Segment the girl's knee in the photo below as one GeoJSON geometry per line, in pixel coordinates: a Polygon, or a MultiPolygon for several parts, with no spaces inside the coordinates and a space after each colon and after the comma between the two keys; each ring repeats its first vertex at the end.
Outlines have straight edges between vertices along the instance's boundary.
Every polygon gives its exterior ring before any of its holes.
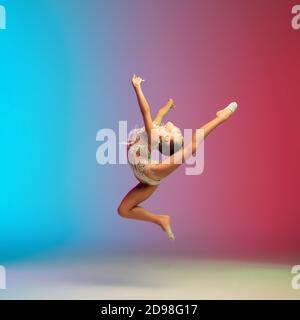
{"type": "Polygon", "coordinates": [[[130,210],[127,207],[122,204],[121,203],[117,209],[118,214],[122,217],[128,217],[129,213],[130,210]]]}

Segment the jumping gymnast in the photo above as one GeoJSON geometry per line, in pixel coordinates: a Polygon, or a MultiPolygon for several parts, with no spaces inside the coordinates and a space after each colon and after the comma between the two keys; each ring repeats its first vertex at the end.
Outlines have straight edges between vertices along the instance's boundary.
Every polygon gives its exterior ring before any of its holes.
{"type": "Polygon", "coordinates": [[[167,235],[170,240],[176,240],[171,228],[171,219],[169,215],[161,215],[152,213],[139,205],[153,194],[162,180],[169,175],[175,170],[191,156],[195,154],[200,143],[203,139],[219,125],[225,122],[237,109],[237,104],[233,102],[223,109],[217,112],[215,118],[200,128],[203,133],[201,140],[195,131],[190,142],[184,146],[183,139],[180,129],[175,126],[172,122],[162,123],[163,118],[175,105],[173,99],[168,99],[167,103],[159,109],[153,121],[152,119],[150,107],[142,91],[141,85],[145,80],[134,74],[131,80],[133,87],[135,91],[144,122],[144,127],[130,131],[127,147],[128,159],[134,174],[139,182],[133,189],[129,191],[121,202],[118,208],[119,215],[125,218],[133,219],[151,222],[160,226],[167,235]],[[151,152],[155,149],[157,149],[163,154],[168,157],[160,162],[151,159],[151,152]]]}

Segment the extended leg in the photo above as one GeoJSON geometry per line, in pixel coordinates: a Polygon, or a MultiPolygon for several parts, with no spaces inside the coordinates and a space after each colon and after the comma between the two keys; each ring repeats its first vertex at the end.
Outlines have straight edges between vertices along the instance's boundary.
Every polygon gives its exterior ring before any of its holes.
{"type": "Polygon", "coordinates": [[[200,128],[202,131],[202,135],[200,132],[200,137],[195,131],[189,144],[169,157],[159,164],[151,164],[148,168],[147,175],[151,178],[158,180],[160,180],[164,178],[173,172],[193,154],[194,155],[203,139],[207,137],[216,127],[228,119],[233,112],[227,108],[220,110],[217,114],[215,118],[200,128]]]}
{"type": "Polygon", "coordinates": [[[155,214],[139,206],[139,204],[149,198],[154,192],[158,186],[152,186],[140,183],[130,190],[119,205],[118,210],[119,215],[125,218],[133,219],[151,222],[158,225],[168,234],[169,238],[172,237],[171,227],[170,226],[171,220],[170,216],[166,215],[161,215],[155,214]]]}

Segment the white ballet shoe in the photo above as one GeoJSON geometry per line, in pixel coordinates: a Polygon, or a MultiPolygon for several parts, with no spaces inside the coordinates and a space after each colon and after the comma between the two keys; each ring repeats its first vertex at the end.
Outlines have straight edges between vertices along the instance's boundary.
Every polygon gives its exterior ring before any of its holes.
{"type": "Polygon", "coordinates": [[[175,240],[175,236],[171,229],[170,228],[165,231],[165,232],[167,235],[170,241],[171,240],[175,240]]]}
{"type": "Polygon", "coordinates": [[[229,109],[233,114],[235,112],[238,106],[236,102],[232,102],[224,109],[229,109]]]}

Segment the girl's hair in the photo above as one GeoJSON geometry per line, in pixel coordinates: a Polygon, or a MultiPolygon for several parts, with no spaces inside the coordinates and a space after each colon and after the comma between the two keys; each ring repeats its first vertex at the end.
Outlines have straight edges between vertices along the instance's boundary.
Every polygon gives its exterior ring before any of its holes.
{"type": "MultiPolygon", "coordinates": [[[[160,124],[155,126],[158,130],[156,132],[155,147],[159,150],[159,152],[166,156],[170,156],[182,148],[183,144],[179,143],[174,143],[174,139],[170,139],[167,143],[163,137],[170,136],[177,137],[182,135],[181,131],[178,127],[174,127],[171,133],[164,128],[164,124],[160,124]]],[[[147,143],[147,135],[145,131],[145,127],[140,128],[136,128],[130,131],[128,136],[127,147],[138,141],[142,144],[147,143]]]]}

